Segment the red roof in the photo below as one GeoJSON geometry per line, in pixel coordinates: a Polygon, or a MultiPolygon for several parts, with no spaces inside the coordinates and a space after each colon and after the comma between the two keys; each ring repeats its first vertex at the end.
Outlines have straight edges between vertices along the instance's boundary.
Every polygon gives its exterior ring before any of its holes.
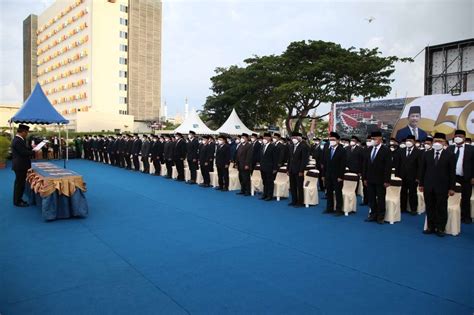
{"type": "Polygon", "coordinates": [[[344,111],[343,114],[341,116],[342,122],[347,126],[352,128],[356,128],[358,125],[359,124],[357,120],[351,116],[350,115],[346,115],[344,111]]]}
{"type": "Polygon", "coordinates": [[[353,117],[361,117],[366,119],[370,119],[372,118],[372,114],[371,112],[367,112],[356,109],[350,109],[342,111],[342,113],[353,117]]]}

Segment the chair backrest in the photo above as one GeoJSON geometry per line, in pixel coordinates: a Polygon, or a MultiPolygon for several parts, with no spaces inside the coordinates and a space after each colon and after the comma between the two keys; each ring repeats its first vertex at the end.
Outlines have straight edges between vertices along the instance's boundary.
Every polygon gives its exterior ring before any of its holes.
{"type": "Polygon", "coordinates": [[[402,184],[402,180],[401,178],[392,176],[390,183],[390,185],[387,189],[386,192],[386,196],[390,196],[398,198],[400,197],[401,188],[402,184]]]}
{"type": "Polygon", "coordinates": [[[308,170],[305,174],[304,183],[304,187],[311,187],[313,188],[317,186],[318,179],[319,175],[319,171],[315,169],[310,169],[312,170],[308,170]]]}
{"type": "Polygon", "coordinates": [[[344,175],[343,188],[343,192],[346,193],[354,193],[355,195],[355,190],[357,186],[359,178],[359,176],[355,173],[345,173],[344,175]]]}
{"type": "Polygon", "coordinates": [[[261,174],[260,170],[257,170],[255,169],[252,174],[251,178],[254,179],[254,178],[257,179],[257,178],[259,179],[261,178],[261,174]]]}
{"type": "Polygon", "coordinates": [[[275,180],[278,181],[288,181],[289,179],[289,178],[286,171],[286,167],[281,167],[279,171],[277,173],[275,180]]]}
{"type": "Polygon", "coordinates": [[[448,205],[452,206],[453,205],[459,205],[460,207],[461,199],[461,195],[462,189],[461,184],[457,183],[456,182],[455,193],[453,196],[449,196],[448,201],[448,205]]]}

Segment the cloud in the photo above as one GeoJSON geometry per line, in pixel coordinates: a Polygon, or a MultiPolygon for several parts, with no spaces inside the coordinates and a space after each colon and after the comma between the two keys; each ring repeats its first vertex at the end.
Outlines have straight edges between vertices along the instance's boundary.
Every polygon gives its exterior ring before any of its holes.
{"type": "Polygon", "coordinates": [[[21,103],[22,98],[22,94],[19,89],[13,82],[9,82],[8,84],[0,86],[0,97],[1,103],[5,104],[14,103],[21,103]]]}

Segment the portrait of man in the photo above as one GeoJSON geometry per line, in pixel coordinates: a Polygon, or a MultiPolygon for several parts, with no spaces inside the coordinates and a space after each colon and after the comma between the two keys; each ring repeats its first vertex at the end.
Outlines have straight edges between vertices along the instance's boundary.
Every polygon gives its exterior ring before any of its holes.
{"type": "Polygon", "coordinates": [[[428,135],[425,131],[418,127],[419,123],[421,119],[421,110],[420,106],[413,106],[409,108],[408,119],[408,125],[397,132],[395,139],[400,142],[405,139],[410,135],[413,135],[415,138],[415,140],[424,141],[428,135]]]}

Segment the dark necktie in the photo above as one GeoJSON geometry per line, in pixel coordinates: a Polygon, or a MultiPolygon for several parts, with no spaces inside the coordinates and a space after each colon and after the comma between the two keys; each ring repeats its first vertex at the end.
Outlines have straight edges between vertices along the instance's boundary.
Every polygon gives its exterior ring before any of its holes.
{"type": "Polygon", "coordinates": [[[333,146],[331,149],[331,161],[333,158],[335,150],[333,146]]]}
{"type": "Polygon", "coordinates": [[[438,151],[436,151],[435,162],[435,166],[438,164],[440,152],[438,151]]]}
{"type": "Polygon", "coordinates": [[[410,148],[407,152],[407,157],[409,157],[411,153],[411,149],[410,148]]]}
{"type": "Polygon", "coordinates": [[[460,149],[461,149],[460,147],[456,147],[455,158],[456,164],[458,160],[460,155],[460,149]]]}

